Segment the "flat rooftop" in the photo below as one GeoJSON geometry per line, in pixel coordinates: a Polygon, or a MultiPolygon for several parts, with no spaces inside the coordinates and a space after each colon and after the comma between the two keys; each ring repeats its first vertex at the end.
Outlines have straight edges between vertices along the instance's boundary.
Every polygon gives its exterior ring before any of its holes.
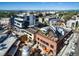
{"type": "Polygon", "coordinates": [[[0,50],[0,56],[4,56],[5,54],[13,44],[17,39],[17,37],[13,36],[8,37],[3,43],[0,43],[1,44],[6,44],[5,48],[6,47],[7,48],[0,50]]]}
{"type": "Polygon", "coordinates": [[[38,29],[37,27],[31,27],[25,30],[28,31],[32,33],[36,33],[38,29]]]}

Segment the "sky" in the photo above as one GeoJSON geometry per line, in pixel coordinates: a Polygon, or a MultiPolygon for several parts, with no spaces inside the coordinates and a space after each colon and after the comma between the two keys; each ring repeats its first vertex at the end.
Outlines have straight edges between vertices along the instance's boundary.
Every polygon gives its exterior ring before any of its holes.
{"type": "Polygon", "coordinates": [[[72,10],[70,9],[76,10],[74,9],[79,9],[79,2],[0,2],[0,10],[72,10]]]}

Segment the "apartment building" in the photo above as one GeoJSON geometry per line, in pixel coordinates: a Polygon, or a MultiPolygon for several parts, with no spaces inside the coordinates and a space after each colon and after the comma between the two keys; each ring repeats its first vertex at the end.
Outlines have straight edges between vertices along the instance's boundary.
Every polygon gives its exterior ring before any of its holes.
{"type": "Polygon", "coordinates": [[[50,18],[49,20],[49,24],[50,26],[54,25],[58,25],[58,22],[62,21],[61,20],[57,18],[50,18]]]}
{"type": "Polygon", "coordinates": [[[79,27],[79,20],[78,19],[74,20],[70,19],[72,20],[67,21],[66,24],[67,27],[70,28],[74,29],[79,27]]]}
{"type": "Polygon", "coordinates": [[[38,28],[34,27],[31,27],[27,29],[26,28],[25,32],[27,36],[27,38],[29,41],[29,42],[33,43],[35,39],[35,33],[37,32],[38,28]]]}
{"type": "MultiPolygon", "coordinates": [[[[52,55],[56,55],[57,45],[57,43],[53,40],[59,40],[57,38],[53,36],[50,38],[49,39],[49,34],[47,37],[42,33],[39,31],[40,32],[36,33],[36,38],[35,38],[39,47],[40,45],[42,47],[42,51],[49,52],[49,53],[52,52],[52,55]]],[[[53,35],[54,35],[54,34],[53,33],[53,35]]]]}
{"type": "Polygon", "coordinates": [[[45,27],[43,28],[38,31],[37,32],[35,35],[35,39],[37,43],[37,44],[42,51],[41,53],[44,54],[44,53],[48,55],[56,55],[61,48],[62,46],[63,45],[65,40],[63,39],[62,41],[62,39],[67,33],[67,31],[62,28],[56,27],[58,28],[52,27],[45,27]],[[60,44],[61,42],[62,44],[62,45],[60,44]]]}
{"type": "Polygon", "coordinates": [[[1,18],[0,20],[0,24],[9,25],[9,19],[11,18],[1,18]]]}
{"type": "Polygon", "coordinates": [[[36,22],[37,18],[36,20],[36,15],[25,13],[20,13],[22,14],[17,14],[11,18],[11,22],[14,27],[16,30],[20,31],[20,29],[24,29],[28,27],[32,27],[36,25],[36,22]]]}

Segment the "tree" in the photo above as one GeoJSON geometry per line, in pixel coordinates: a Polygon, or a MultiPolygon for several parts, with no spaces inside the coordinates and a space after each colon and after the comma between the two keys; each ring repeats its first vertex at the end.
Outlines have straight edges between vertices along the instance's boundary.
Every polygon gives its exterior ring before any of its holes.
{"type": "Polygon", "coordinates": [[[66,15],[62,18],[66,21],[68,20],[71,19],[72,16],[70,15],[66,15]]]}
{"type": "Polygon", "coordinates": [[[6,11],[0,11],[0,18],[5,17],[9,17],[16,14],[18,12],[9,12],[11,11],[7,12],[8,11],[4,12],[6,11]]]}
{"type": "Polygon", "coordinates": [[[59,17],[60,19],[63,15],[61,12],[59,15],[59,17]]]}
{"type": "Polygon", "coordinates": [[[41,13],[37,16],[42,17],[43,17],[43,14],[41,13]]]}
{"type": "Polygon", "coordinates": [[[72,19],[70,18],[74,15],[77,15],[78,12],[74,11],[69,11],[65,12],[61,11],[62,12],[58,12],[59,16],[59,18],[64,17],[62,18],[66,21],[70,19],[72,19]]]}

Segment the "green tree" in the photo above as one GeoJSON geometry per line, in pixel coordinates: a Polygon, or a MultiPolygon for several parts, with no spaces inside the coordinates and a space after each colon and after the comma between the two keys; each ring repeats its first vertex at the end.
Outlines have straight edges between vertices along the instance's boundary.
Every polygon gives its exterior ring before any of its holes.
{"type": "Polygon", "coordinates": [[[68,20],[71,19],[72,16],[70,15],[66,15],[62,18],[66,21],[68,20]]]}
{"type": "Polygon", "coordinates": [[[64,14],[59,14],[60,19],[63,15],[64,14]]]}

